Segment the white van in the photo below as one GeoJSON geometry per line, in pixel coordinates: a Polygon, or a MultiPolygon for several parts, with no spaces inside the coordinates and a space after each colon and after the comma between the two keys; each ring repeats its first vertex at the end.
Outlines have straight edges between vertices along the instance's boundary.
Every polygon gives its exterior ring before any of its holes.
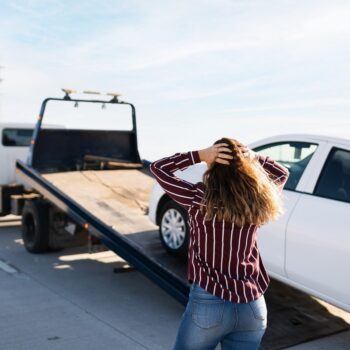
{"type": "Polygon", "coordinates": [[[33,132],[35,126],[34,124],[16,123],[0,123],[0,135],[1,139],[0,148],[0,185],[5,185],[13,183],[22,183],[21,179],[16,175],[15,168],[16,158],[26,162],[26,159],[31,141],[33,132]]]}
{"type": "MultiPolygon", "coordinates": [[[[31,123],[12,123],[0,123],[0,137],[1,141],[0,146],[0,186],[16,183],[25,185],[21,178],[17,175],[15,170],[16,166],[16,158],[26,162],[35,124],[31,123]]],[[[64,125],[48,124],[43,124],[42,128],[64,128],[64,125]]]]}

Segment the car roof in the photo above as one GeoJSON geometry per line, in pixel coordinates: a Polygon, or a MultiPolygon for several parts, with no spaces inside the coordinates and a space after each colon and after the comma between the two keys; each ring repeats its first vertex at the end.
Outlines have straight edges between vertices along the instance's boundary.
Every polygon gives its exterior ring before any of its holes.
{"type": "MultiPolygon", "coordinates": [[[[24,123],[16,122],[1,122],[0,125],[0,129],[4,129],[9,128],[9,129],[14,128],[23,129],[21,128],[29,129],[33,129],[36,127],[36,123],[24,123]]],[[[64,125],[54,124],[43,123],[42,126],[42,127],[53,128],[65,128],[65,126],[64,125]]]]}
{"type": "Polygon", "coordinates": [[[345,138],[331,135],[304,133],[287,133],[285,134],[280,134],[272,135],[269,137],[262,139],[257,140],[259,143],[264,140],[268,141],[272,141],[275,139],[283,140],[284,139],[295,139],[312,140],[316,140],[324,142],[339,143],[350,145],[350,139],[345,138]]]}
{"type": "Polygon", "coordinates": [[[4,122],[0,123],[0,128],[33,128],[35,127],[35,123],[29,123],[11,122],[4,122]]]}

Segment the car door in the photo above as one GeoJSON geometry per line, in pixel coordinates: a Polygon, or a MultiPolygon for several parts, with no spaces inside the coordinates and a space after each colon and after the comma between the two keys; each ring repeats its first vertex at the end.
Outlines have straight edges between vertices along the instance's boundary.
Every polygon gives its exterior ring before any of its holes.
{"type": "Polygon", "coordinates": [[[268,223],[260,228],[257,239],[260,252],[265,265],[269,273],[273,276],[285,276],[285,237],[287,224],[289,216],[297,201],[300,195],[297,190],[298,184],[303,178],[304,173],[318,146],[316,142],[307,142],[296,140],[290,141],[278,141],[251,148],[259,153],[270,157],[281,164],[287,167],[290,171],[290,175],[284,187],[283,191],[285,212],[277,221],[268,223]]]}
{"type": "Polygon", "coordinates": [[[292,214],[287,227],[286,246],[286,270],[288,278],[292,281],[302,286],[311,293],[339,306],[348,309],[350,308],[350,282],[349,271],[350,239],[350,147],[340,144],[328,144],[328,148],[317,167],[317,171],[307,185],[304,192],[300,194],[300,198],[292,214]]]}

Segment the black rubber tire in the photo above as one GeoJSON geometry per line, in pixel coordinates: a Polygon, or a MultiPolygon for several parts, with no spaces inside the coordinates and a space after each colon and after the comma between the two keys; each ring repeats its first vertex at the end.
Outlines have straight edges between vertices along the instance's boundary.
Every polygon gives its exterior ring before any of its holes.
{"type": "Polygon", "coordinates": [[[172,200],[167,202],[160,208],[158,220],[159,224],[159,233],[161,242],[164,247],[169,254],[175,256],[176,256],[186,260],[188,252],[189,230],[187,220],[187,213],[185,209],[181,206],[172,200]],[[169,209],[174,209],[180,213],[185,223],[185,233],[183,243],[177,248],[170,247],[164,239],[162,232],[162,226],[161,228],[163,218],[165,214],[169,209]]]}
{"type": "Polygon", "coordinates": [[[22,216],[22,237],[26,250],[31,253],[41,253],[49,251],[49,204],[43,200],[36,200],[26,201],[23,209],[22,216]]]}

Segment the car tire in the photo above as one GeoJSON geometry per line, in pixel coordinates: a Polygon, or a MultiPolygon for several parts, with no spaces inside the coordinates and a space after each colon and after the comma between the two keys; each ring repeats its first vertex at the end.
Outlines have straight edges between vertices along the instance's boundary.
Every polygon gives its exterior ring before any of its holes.
{"type": "Polygon", "coordinates": [[[160,239],[164,247],[169,254],[183,258],[186,258],[188,253],[188,248],[189,232],[187,222],[187,213],[185,209],[173,201],[169,201],[164,204],[161,209],[159,215],[159,229],[160,239]]]}
{"type": "Polygon", "coordinates": [[[28,252],[35,253],[41,253],[49,251],[49,204],[43,200],[36,200],[26,201],[23,209],[22,216],[22,237],[25,247],[28,252]]]}

